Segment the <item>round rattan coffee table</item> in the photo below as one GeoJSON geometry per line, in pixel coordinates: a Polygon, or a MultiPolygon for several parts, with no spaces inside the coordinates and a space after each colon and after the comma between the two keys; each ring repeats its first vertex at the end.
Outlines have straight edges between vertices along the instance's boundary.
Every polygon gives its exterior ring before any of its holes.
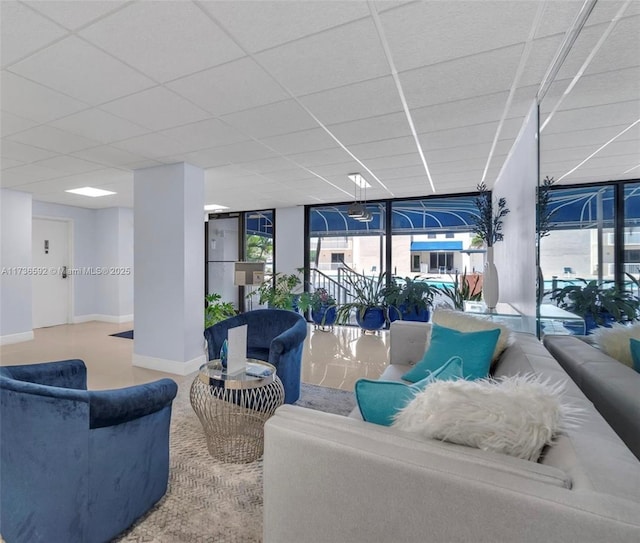
{"type": "Polygon", "coordinates": [[[264,423],[284,401],[284,389],[273,365],[259,360],[247,359],[247,370],[229,376],[218,360],[214,360],[202,366],[191,387],[190,398],[192,406],[203,426],[210,454],[221,461],[233,463],[246,463],[256,461],[262,456],[264,448],[264,423]]]}

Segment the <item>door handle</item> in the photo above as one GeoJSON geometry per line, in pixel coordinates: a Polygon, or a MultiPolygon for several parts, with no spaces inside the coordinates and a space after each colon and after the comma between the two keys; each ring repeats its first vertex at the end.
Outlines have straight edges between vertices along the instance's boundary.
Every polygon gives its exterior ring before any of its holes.
{"type": "Polygon", "coordinates": [[[62,278],[65,279],[67,278],[67,267],[65,264],[62,269],[62,278]]]}

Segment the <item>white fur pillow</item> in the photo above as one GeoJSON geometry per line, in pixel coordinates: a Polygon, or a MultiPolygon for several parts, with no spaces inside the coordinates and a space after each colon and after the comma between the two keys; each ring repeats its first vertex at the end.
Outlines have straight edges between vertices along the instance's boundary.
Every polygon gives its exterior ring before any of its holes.
{"type": "Polygon", "coordinates": [[[492,362],[496,362],[502,353],[513,341],[511,330],[504,325],[487,320],[480,317],[457,311],[444,310],[438,309],[433,314],[432,321],[442,326],[464,332],[472,332],[500,328],[500,334],[492,358],[492,362]]]}
{"type": "Polygon", "coordinates": [[[610,328],[600,327],[593,331],[592,335],[595,343],[604,353],[628,366],[633,367],[633,362],[630,347],[630,338],[640,340],[640,324],[636,324],[629,326],[621,324],[615,323],[610,328]]]}
{"type": "Polygon", "coordinates": [[[490,451],[506,454],[533,461],[538,459],[544,446],[553,442],[554,436],[564,429],[575,424],[579,410],[562,403],[563,384],[552,385],[534,375],[472,381],[436,381],[417,394],[407,406],[398,412],[392,426],[401,430],[418,434],[424,437],[438,439],[490,451]]]}

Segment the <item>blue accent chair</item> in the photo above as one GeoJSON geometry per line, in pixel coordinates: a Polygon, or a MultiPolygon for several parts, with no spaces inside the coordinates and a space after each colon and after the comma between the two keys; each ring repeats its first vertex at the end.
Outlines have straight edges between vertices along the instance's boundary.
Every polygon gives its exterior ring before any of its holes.
{"type": "Polygon", "coordinates": [[[0,367],[0,531],[7,543],[88,543],[109,541],[127,528],[153,506],[166,493],[169,468],[169,430],[172,402],[177,392],[176,382],[167,379],[117,390],[86,391],[86,366],[80,359],[38,364],[0,367]]]}
{"type": "Polygon", "coordinates": [[[292,311],[277,309],[261,309],[244,313],[219,322],[205,330],[204,334],[207,341],[210,360],[219,358],[220,349],[227,336],[227,329],[248,324],[247,341],[247,357],[265,361],[275,366],[277,374],[283,383],[285,394],[285,403],[294,403],[299,399],[300,393],[302,348],[307,332],[307,322],[301,315],[292,311]]]}

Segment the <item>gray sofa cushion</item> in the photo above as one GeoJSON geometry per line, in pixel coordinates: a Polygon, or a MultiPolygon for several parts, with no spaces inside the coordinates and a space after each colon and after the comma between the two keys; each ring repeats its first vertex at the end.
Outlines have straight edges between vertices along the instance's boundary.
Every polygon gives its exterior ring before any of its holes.
{"type": "Polygon", "coordinates": [[[575,337],[550,335],[544,337],[544,345],[582,390],[587,397],[636,456],[640,459],[640,374],[623,364],[575,337]]]}

